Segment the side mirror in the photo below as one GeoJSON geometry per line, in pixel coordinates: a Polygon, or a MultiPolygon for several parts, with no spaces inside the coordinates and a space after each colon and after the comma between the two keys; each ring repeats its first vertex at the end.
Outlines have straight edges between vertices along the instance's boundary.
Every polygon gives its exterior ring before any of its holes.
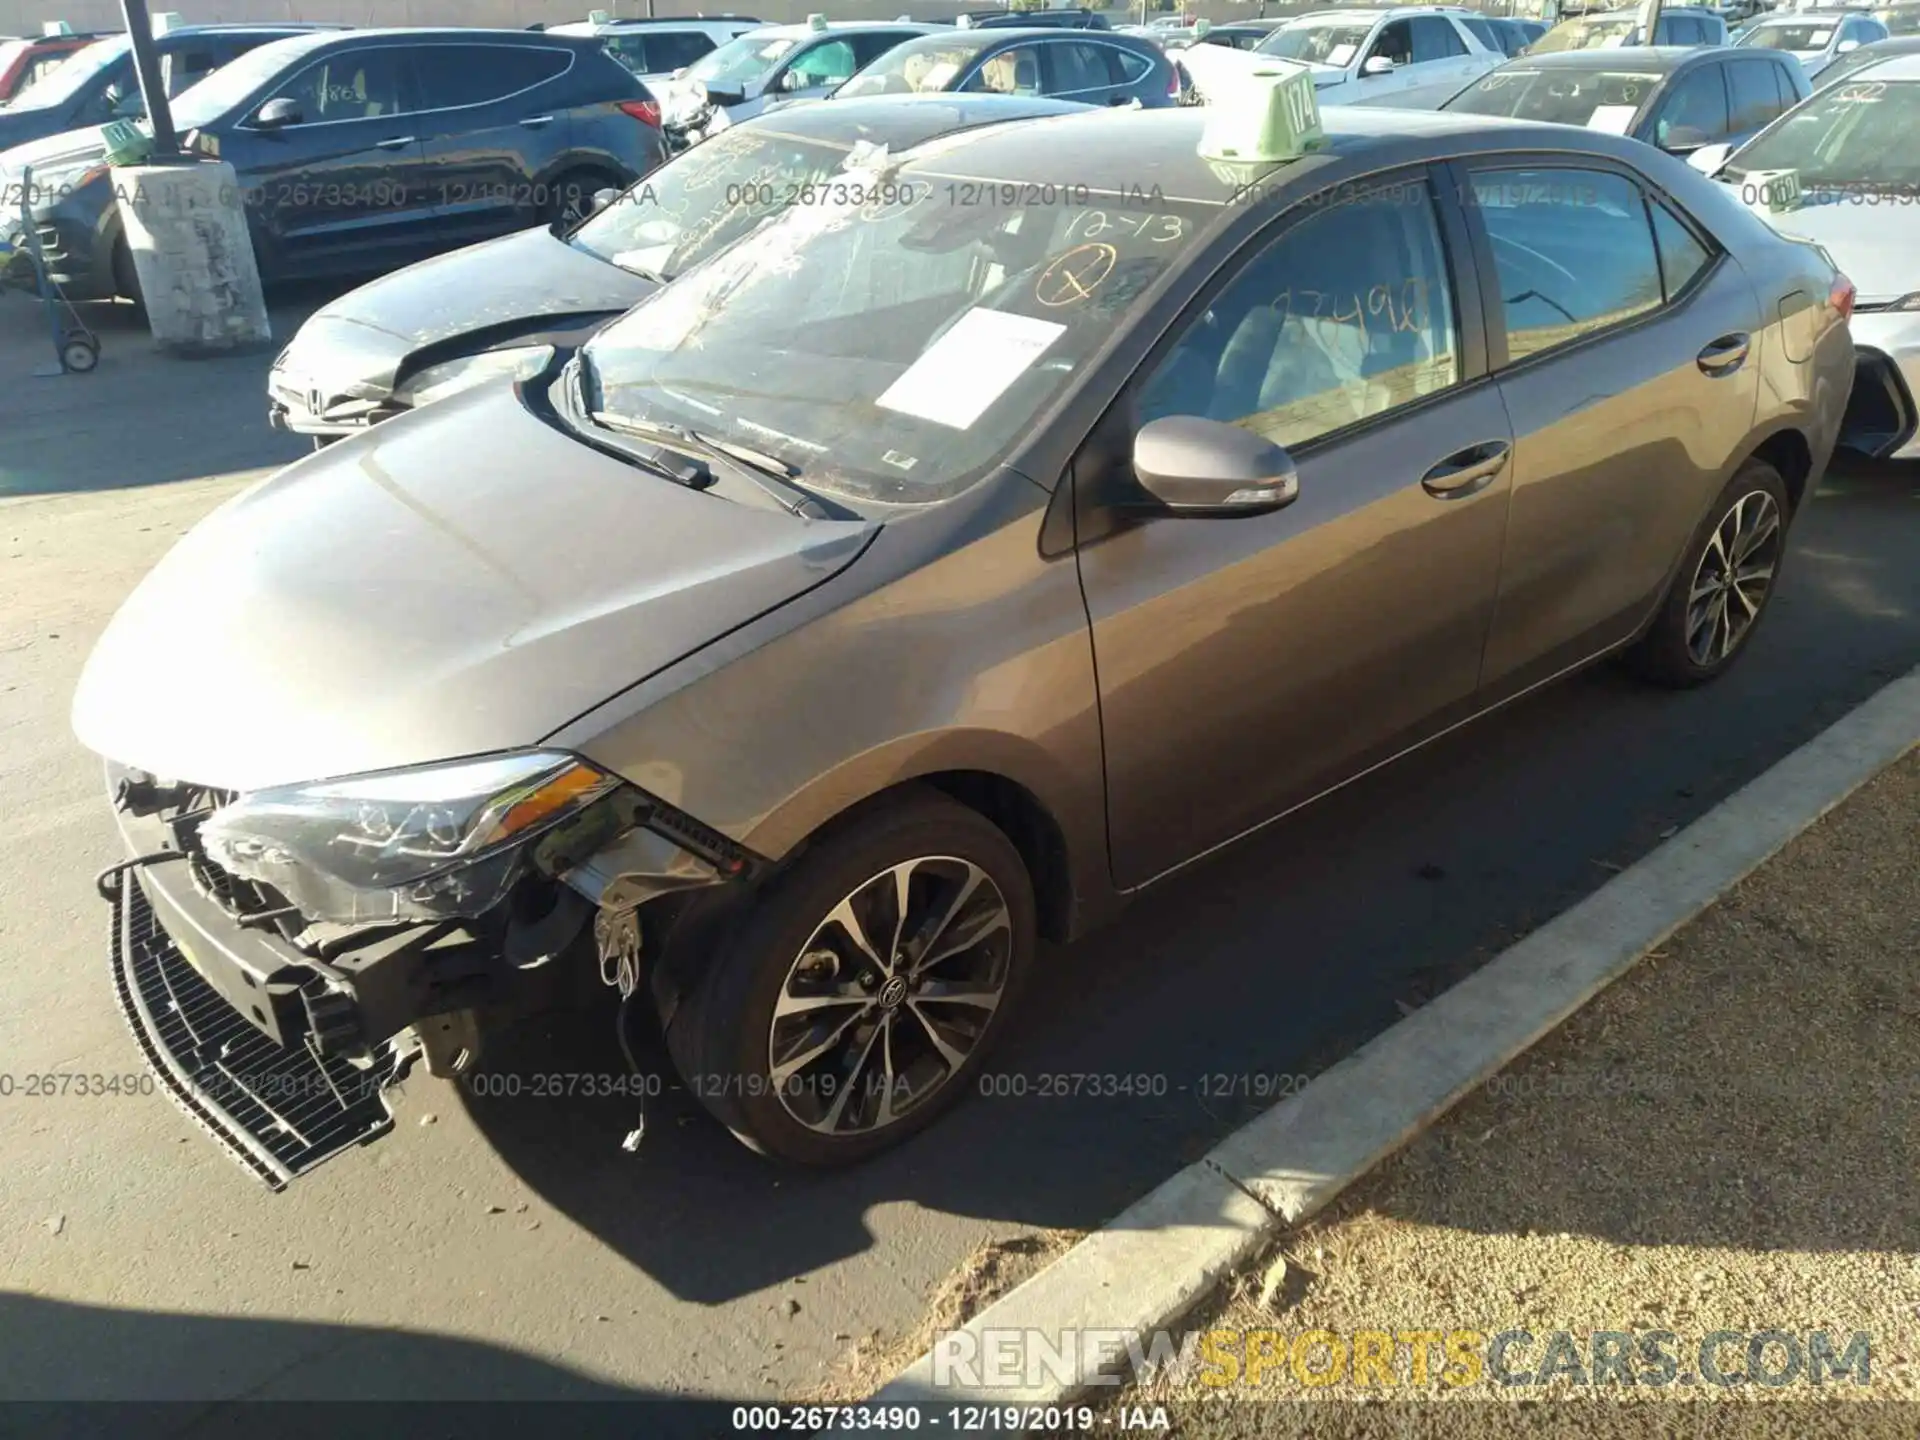
{"type": "Polygon", "coordinates": [[[782,75],[778,88],[783,92],[793,92],[816,87],[827,82],[808,73],[790,69],[782,75]]]}
{"type": "Polygon", "coordinates": [[[255,116],[254,124],[258,129],[272,130],[302,124],[304,117],[297,101],[287,97],[277,97],[266,102],[255,116]]]}
{"type": "Polygon", "coordinates": [[[1703,174],[1711,176],[1722,167],[1732,152],[1733,146],[1725,141],[1702,146],[1692,151],[1686,158],[1687,165],[1703,174]]]}
{"type": "Polygon", "coordinates": [[[1361,67],[1361,76],[1376,76],[1392,73],[1396,67],[1393,60],[1385,56],[1376,55],[1368,58],[1361,67]]]}
{"type": "Polygon", "coordinates": [[[616,188],[608,187],[596,191],[591,197],[589,213],[599,213],[618,201],[623,192],[616,188]]]}
{"type": "Polygon", "coordinates": [[[1841,42],[1836,48],[1836,52],[1840,54],[1847,54],[1859,49],[1861,42],[1854,40],[1847,40],[1841,42]]]}
{"type": "Polygon", "coordinates": [[[1298,496],[1298,480],[1292,460],[1283,449],[1246,428],[1193,416],[1169,416],[1149,422],[1137,432],[1131,456],[1138,482],[1166,513],[1179,517],[1224,518],[1269,513],[1290,504],[1298,496]]]}

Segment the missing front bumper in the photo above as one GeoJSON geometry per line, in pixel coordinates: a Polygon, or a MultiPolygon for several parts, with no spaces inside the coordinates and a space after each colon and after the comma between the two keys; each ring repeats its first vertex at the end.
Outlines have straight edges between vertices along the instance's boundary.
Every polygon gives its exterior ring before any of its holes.
{"type": "Polygon", "coordinates": [[[275,1190],[341,1152],[384,1135],[394,1123],[382,1091],[398,1077],[401,1062],[393,1048],[386,1046],[370,1068],[320,1053],[311,1032],[278,1045],[208,982],[159,924],[138,879],[126,876],[111,892],[111,963],[119,1006],[150,1067],[169,1096],[240,1165],[275,1190]]]}

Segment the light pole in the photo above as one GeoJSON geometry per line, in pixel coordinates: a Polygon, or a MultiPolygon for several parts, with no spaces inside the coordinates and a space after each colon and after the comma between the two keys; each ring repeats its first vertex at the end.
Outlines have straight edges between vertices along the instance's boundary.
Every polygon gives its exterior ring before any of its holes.
{"type": "Polygon", "coordinates": [[[149,163],[166,163],[180,155],[179,140],[174,127],[159,58],[154,42],[146,0],[121,0],[122,13],[134,60],[136,72],[152,135],[149,163]]]}

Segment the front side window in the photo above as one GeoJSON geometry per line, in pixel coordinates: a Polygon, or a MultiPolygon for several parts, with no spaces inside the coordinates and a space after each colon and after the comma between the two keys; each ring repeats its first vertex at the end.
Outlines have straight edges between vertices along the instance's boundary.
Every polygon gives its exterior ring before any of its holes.
{"type": "Polygon", "coordinates": [[[1891,36],[1920,35],[1920,6],[1899,7],[1881,13],[1881,20],[1891,36]]]}
{"type": "Polygon", "coordinates": [[[1383,25],[1367,53],[1367,59],[1382,58],[1389,60],[1397,67],[1411,63],[1413,58],[1413,46],[1411,26],[1408,21],[1400,20],[1383,25]]]}
{"type": "Polygon", "coordinates": [[[1609,70],[1530,69],[1507,66],[1494,70],[1445,104],[1447,110],[1627,132],[1635,117],[1662,80],[1661,74],[1627,69],[1609,70]]]}
{"type": "Polygon", "coordinates": [[[661,289],[588,343],[581,375],[585,405],[623,419],[673,422],[769,452],[797,468],[800,485],[852,498],[912,504],[946,498],[969,486],[1022,439],[1035,417],[1136,314],[1143,295],[1190,250],[1219,207],[1153,196],[1084,191],[1059,204],[1012,207],[978,203],[1000,181],[941,170],[931,158],[877,178],[848,175],[846,194],[829,186],[815,203],[793,205],[661,289]]]}
{"type": "Polygon", "coordinates": [[[791,38],[761,38],[742,36],[713,50],[689,67],[688,78],[699,81],[711,90],[736,91],[765,78],[799,43],[791,38]]]}
{"type": "Polygon", "coordinates": [[[1504,169],[1473,171],[1472,190],[1492,246],[1508,340],[1509,359],[1514,362],[1563,346],[1659,307],[1665,292],[1650,223],[1638,186],[1618,173],[1570,169],[1504,169]]]}
{"type": "Polygon", "coordinates": [[[405,61],[398,49],[382,48],[340,52],[308,67],[272,98],[293,100],[303,124],[331,123],[391,116],[404,111],[402,73],[405,61]]]}
{"type": "Polygon", "coordinates": [[[934,42],[911,42],[893,48],[875,60],[850,79],[837,95],[846,98],[865,96],[938,92],[952,89],[956,80],[973,62],[979,51],[978,45],[934,42]]]}
{"type": "Polygon", "coordinates": [[[1024,46],[1001,51],[984,60],[966,88],[989,93],[1032,96],[1042,93],[1040,58],[1036,47],[1024,46]]]}
{"type": "Polygon", "coordinates": [[[184,92],[171,107],[176,126],[182,135],[193,129],[209,126],[255,95],[263,87],[296,71],[303,56],[318,47],[329,43],[335,38],[322,31],[312,34],[290,36],[260,44],[217,68],[213,73],[184,92]]]}
{"type": "Polygon", "coordinates": [[[793,60],[787,72],[786,84],[788,89],[805,89],[838,85],[852,76],[859,67],[850,40],[838,39],[821,42],[806,50],[793,60]]]}
{"type": "Polygon", "coordinates": [[[116,67],[126,68],[131,45],[123,36],[97,41],[74,53],[67,63],[56,66],[17,94],[11,104],[13,108],[23,110],[64,104],[85,90],[105,73],[116,67]]]}
{"type": "Polygon", "coordinates": [[[1796,22],[1760,25],[1747,32],[1738,43],[1743,46],[1807,53],[1824,51],[1834,38],[1836,22],[1828,20],[1812,22],[1796,22]]]}
{"type": "Polygon", "coordinates": [[[1309,214],[1257,254],[1191,323],[1141,386],[1135,410],[1140,423],[1173,415],[1193,415],[1243,426],[1284,447],[1297,447],[1341,429],[1395,410],[1456,384],[1459,374],[1451,292],[1431,197],[1423,185],[1408,184],[1309,214]]]}
{"type": "Polygon", "coordinates": [[[705,32],[691,31],[655,32],[647,37],[646,62],[649,68],[641,73],[656,74],[668,74],[691,65],[716,48],[712,39],[705,32]]]}

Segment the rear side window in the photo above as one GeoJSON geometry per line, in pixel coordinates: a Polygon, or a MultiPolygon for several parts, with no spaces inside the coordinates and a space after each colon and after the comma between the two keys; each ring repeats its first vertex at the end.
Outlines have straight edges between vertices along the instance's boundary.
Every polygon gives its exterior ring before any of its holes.
{"type": "Polygon", "coordinates": [[[1411,20],[1413,63],[1440,60],[1468,53],[1467,48],[1452,24],[1439,17],[1423,16],[1411,20]]]}
{"type": "Polygon", "coordinates": [[[228,57],[217,56],[211,45],[201,44],[169,52],[161,57],[164,88],[169,97],[176,96],[211,73],[228,57]]]}
{"type": "Polygon", "coordinates": [[[454,108],[496,102],[558,77],[571,67],[572,55],[566,50],[512,46],[449,45],[420,47],[415,54],[427,109],[454,108]]]}
{"type": "Polygon", "coordinates": [[[1703,44],[1706,38],[1703,26],[1693,17],[1675,16],[1668,22],[1669,36],[1669,43],[1686,46],[1703,44]]]}
{"type": "Polygon", "coordinates": [[[1502,48],[1496,33],[1491,23],[1484,19],[1475,17],[1463,18],[1462,22],[1474,36],[1484,44],[1488,49],[1498,51],[1502,48]]]}
{"type": "Polygon", "coordinates": [[[689,66],[716,47],[711,39],[704,33],[695,31],[670,31],[649,36],[646,41],[647,70],[642,73],[669,74],[675,70],[689,66]]]}
{"type": "Polygon", "coordinates": [[[1115,77],[1108,65],[1104,47],[1078,42],[1055,43],[1046,47],[1053,69],[1052,93],[1063,95],[1110,88],[1115,82],[1115,77]]]}
{"type": "Polygon", "coordinates": [[[1659,307],[1666,292],[1650,223],[1638,187],[1620,174],[1575,169],[1475,170],[1472,190],[1491,242],[1508,337],[1509,360],[1516,362],[1566,345],[1659,307]]]}
{"type": "Polygon", "coordinates": [[[889,33],[862,33],[853,37],[856,66],[861,68],[895,48],[906,40],[914,37],[910,35],[889,33]]]}
{"type": "Polygon", "coordinates": [[[1648,205],[1654,232],[1665,298],[1669,303],[1687,289],[1694,279],[1706,269],[1713,254],[1689,228],[1661,203],[1650,200],[1648,205]]]}
{"type": "Polygon", "coordinates": [[[1732,110],[1731,130],[1741,133],[1762,128],[1779,113],[1779,83],[1772,72],[1777,68],[1765,60],[1731,62],[1727,68],[1732,110]]]}
{"type": "MultiPolygon", "coordinates": [[[[1151,62],[1134,52],[1111,47],[1106,47],[1121,83],[1133,83],[1145,78],[1152,68],[1151,62]]],[[[1236,48],[1248,48],[1235,40],[1236,48]]]]}

